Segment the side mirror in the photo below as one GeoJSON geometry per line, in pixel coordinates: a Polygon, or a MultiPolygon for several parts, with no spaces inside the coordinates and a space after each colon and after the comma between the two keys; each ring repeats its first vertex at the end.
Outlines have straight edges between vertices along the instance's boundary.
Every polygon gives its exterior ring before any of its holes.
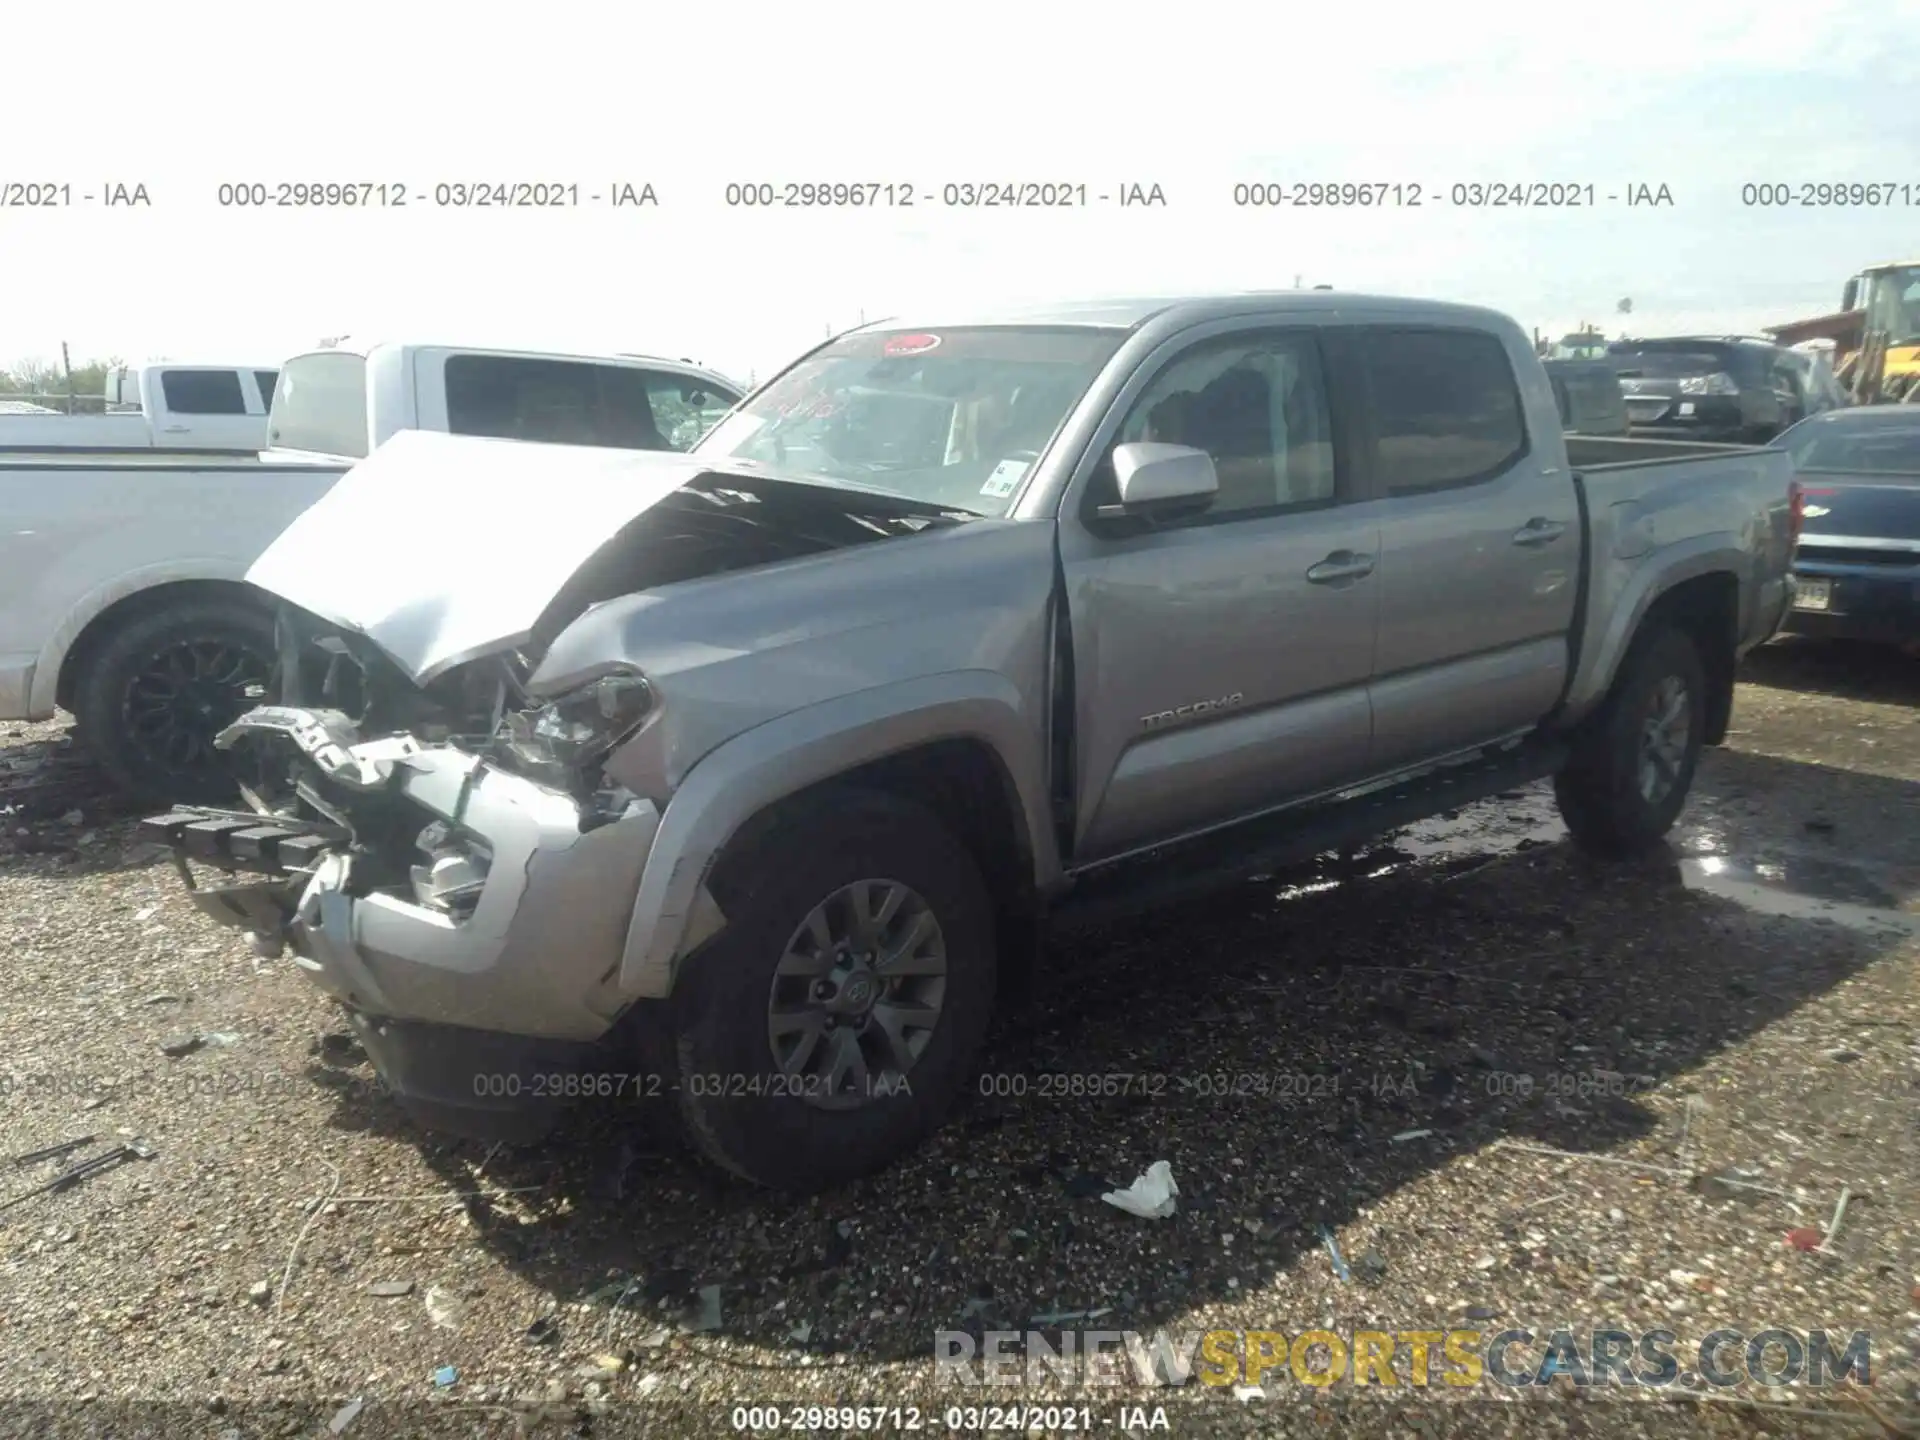
{"type": "Polygon", "coordinates": [[[1190,446],[1152,442],[1136,442],[1118,445],[1112,455],[1119,504],[1100,507],[1097,513],[1103,518],[1155,514],[1186,509],[1202,509],[1218,492],[1218,479],[1212,457],[1206,451],[1190,446]]]}
{"type": "Polygon", "coordinates": [[[1847,281],[1844,289],[1842,304],[1840,308],[1843,312],[1855,310],[1859,294],[1859,281],[1857,277],[1847,281]]]}

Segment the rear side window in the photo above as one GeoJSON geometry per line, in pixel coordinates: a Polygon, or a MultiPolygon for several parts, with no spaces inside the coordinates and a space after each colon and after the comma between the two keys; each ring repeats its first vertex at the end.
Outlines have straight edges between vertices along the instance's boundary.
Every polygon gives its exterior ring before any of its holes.
{"type": "Polygon", "coordinates": [[[263,405],[271,408],[278,372],[271,370],[256,370],[254,374],[263,405]]]}
{"type": "Polygon", "coordinates": [[[1496,476],[1527,452],[1528,445],[1518,386],[1503,344],[1490,333],[1461,330],[1401,330],[1369,328],[1362,331],[1361,346],[1371,381],[1375,438],[1375,470],[1387,494],[1409,494],[1473,483],[1496,476]]]}
{"type": "Polygon", "coordinates": [[[231,370],[166,370],[160,376],[162,393],[167,409],[173,413],[187,415],[245,415],[247,411],[238,373],[231,370]]]}
{"type": "Polygon", "coordinates": [[[685,451],[739,398],[707,383],[638,367],[489,355],[454,355],[447,360],[444,371],[451,433],[612,448],[685,451]]]}
{"type": "Polygon", "coordinates": [[[367,457],[370,447],[365,381],[366,362],[363,356],[344,351],[323,351],[293,358],[279,371],[269,415],[269,446],[355,459],[367,457]]]}

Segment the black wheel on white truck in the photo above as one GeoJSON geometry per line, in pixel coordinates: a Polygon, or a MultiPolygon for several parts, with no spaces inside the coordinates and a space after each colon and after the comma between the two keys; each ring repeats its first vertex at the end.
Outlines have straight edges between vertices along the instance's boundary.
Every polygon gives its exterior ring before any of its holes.
{"type": "Polygon", "coordinates": [[[1706,724],[1706,674],[1696,643],[1686,631],[1657,621],[1635,637],[1609,698],[1576,737],[1573,756],[1554,782],[1559,811],[1576,843],[1591,853],[1621,859],[1651,848],[1671,829],[1685,803],[1698,764],[1706,724]]]}
{"type": "Polygon", "coordinates": [[[87,655],[72,698],[78,736],[115,785],[130,794],[155,803],[220,803],[236,797],[237,789],[230,757],[214,748],[214,737],[247,709],[267,702],[276,654],[274,621],[263,609],[203,596],[169,600],[113,630],[87,655]]]}
{"type": "Polygon", "coordinates": [[[936,1128],[963,1089],[993,1008],[995,973],[995,909],[974,858],[931,811],[887,795],[842,792],[811,802],[724,868],[715,884],[727,929],[688,961],[670,1008],[681,1115],[691,1139],[711,1160],[751,1181],[783,1189],[816,1191],[881,1169],[936,1128]]]}

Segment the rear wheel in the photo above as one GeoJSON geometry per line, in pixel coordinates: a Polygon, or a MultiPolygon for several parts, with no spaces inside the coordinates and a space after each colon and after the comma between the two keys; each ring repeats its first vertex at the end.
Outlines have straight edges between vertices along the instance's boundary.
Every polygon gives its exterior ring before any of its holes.
{"type": "Polygon", "coordinates": [[[248,708],[267,702],[276,651],[273,620],[265,612],[211,598],[169,603],[118,628],[88,659],[73,696],[78,735],[112,781],[131,796],[153,803],[187,802],[218,803],[237,796],[237,783],[227,756],[213,747],[214,737],[248,708]]]}
{"type": "Polygon", "coordinates": [[[1698,762],[1704,733],[1706,684],[1703,665],[1693,640],[1679,629],[1661,625],[1641,633],[1631,648],[1612,694],[1575,742],[1574,755],[1555,783],[1558,808],[1576,843],[1591,852],[1611,857],[1629,856],[1655,845],[1672,827],[1685,803],[1698,762]]]}
{"type": "Polygon", "coordinates": [[[910,1150],[938,1126],[963,1087],[992,1010],[995,975],[993,907],[972,856],[929,811],[887,797],[848,793],[816,804],[755,848],[720,897],[728,928],[689,962],[672,1006],[681,1113],[693,1141],[710,1159],[751,1181],[778,1188],[814,1191],[875,1171],[910,1150]]]}

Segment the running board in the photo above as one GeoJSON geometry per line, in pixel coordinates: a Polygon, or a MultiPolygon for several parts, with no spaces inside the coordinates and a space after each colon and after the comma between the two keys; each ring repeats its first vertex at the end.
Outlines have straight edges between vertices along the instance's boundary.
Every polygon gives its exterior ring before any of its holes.
{"type": "Polygon", "coordinates": [[[1081,872],[1049,911],[1049,923],[1064,929],[1103,924],[1245,881],[1249,876],[1303,863],[1321,854],[1360,843],[1433,816],[1551,776],[1562,768],[1568,751],[1564,741],[1534,741],[1509,752],[1440,769],[1360,795],[1285,810],[1081,872]]]}

